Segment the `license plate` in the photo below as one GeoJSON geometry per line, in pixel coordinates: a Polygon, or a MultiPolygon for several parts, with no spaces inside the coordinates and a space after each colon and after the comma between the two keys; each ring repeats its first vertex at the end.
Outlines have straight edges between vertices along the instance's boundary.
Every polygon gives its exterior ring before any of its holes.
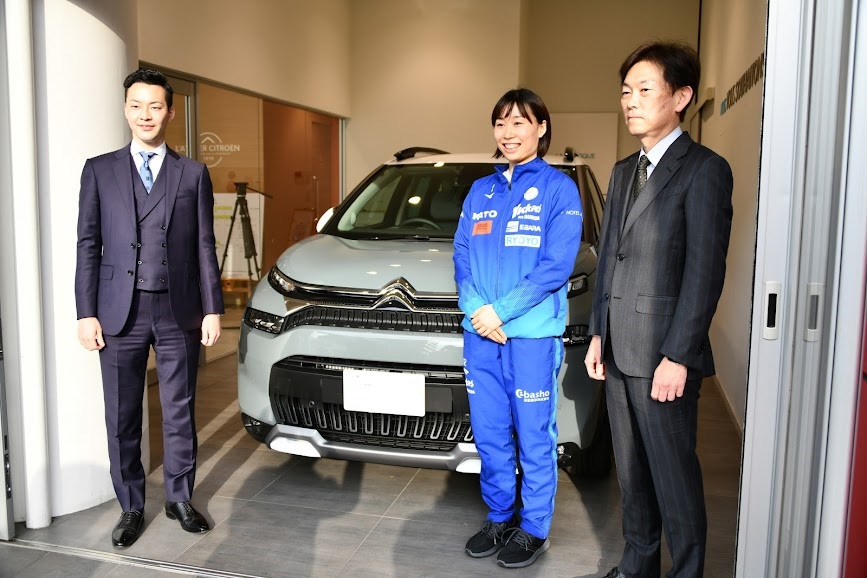
{"type": "Polygon", "coordinates": [[[346,410],[397,415],[425,416],[425,386],[424,374],[347,369],[343,369],[343,384],[344,406],[346,410]]]}

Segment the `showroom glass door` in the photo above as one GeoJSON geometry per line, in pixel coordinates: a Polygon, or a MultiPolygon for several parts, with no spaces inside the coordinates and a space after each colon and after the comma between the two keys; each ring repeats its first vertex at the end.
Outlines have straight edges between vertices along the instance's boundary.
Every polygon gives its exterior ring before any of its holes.
{"type": "Polygon", "coordinates": [[[197,158],[194,142],[195,129],[195,112],[193,104],[195,97],[195,83],[190,81],[169,75],[166,76],[174,91],[173,104],[175,111],[175,118],[168,126],[166,132],[166,142],[168,146],[180,154],[193,158],[197,158]]]}
{"type": "Polygon", "coordinates": [[[795,3],[769,2],[769,11],[754,296],[736,576],[785,576],[791,578],[840,575],[854,425],[854,409],[859,377],[865,277],[865,166],[864,117],[863,92],[854,63],[864,60],[864,46],[855,42],[864,20],[855,0],[805,0],[795,3]]]}

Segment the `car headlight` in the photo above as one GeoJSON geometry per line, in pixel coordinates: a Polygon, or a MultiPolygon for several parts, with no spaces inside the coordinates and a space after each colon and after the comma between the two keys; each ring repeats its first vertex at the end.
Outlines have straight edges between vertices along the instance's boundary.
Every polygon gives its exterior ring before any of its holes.
{"type": "Polygon", "coordinates": [[[275,290],[284,295],[290,295],[295,291],[296,287],[293,281],[281,272],[276,265],[273,266],[268,275],[268,280],[270,284],[275,290]]]}
{"type": "Polygon", "coordinates": [[[251,327],[270,333],[275,334],[281,333],[284,323],[283,317],[248,307],[244,316],[244,322],[251,327]]]}

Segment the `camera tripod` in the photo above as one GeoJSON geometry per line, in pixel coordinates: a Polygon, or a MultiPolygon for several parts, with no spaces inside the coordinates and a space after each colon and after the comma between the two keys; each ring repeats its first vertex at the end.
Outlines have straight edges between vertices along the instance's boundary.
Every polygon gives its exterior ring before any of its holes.
{"type": "Polygon", "coordinates": [[[229,228],[219,269],[221,276],[224,269],[234,227],[236,216],[240,214],[241,229],[244,248],[244,256],[247,262],[248,274],[250,281],[254,280],[253,275],[254,265],[256,273],[256,280],[260,279],[260,274],[254,237],[253,235],[246,196],[247,190],[260,194],[268,198],[272,196],[247,186],[247,182],[236,182],[236,200],[234,206],[229,228]]]}

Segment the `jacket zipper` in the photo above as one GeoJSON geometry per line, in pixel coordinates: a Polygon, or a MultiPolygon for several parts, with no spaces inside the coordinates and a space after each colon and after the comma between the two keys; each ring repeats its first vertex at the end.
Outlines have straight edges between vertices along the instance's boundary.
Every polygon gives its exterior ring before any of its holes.
{"type": "MultiPolygon", "coordinates": [[[[502,264],[502,246],[501,241],[504,242],[505,227],[508,222],[508,213],[505,214],[499,229],[499,234],[497,242],[497,264],[496,287],[496,296],[498,300],[501,296],[500,291],[500,272],[502,264]]],[[[506,211],[511,208],[512,179],[507,179],[507,200],[505,206],[506,211]]],[[[515,177],[514,172],[513,171],[512,178],[515,177]]]]}

